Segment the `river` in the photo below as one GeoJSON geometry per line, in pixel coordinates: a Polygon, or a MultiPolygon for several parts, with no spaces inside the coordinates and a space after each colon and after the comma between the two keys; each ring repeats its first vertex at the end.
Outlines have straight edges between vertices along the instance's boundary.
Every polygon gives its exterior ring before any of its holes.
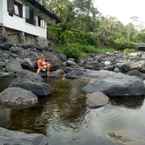
{"type": "Polygon", "coordinates": [[[134,97],[124,98],[121,97],[116,99],[112,97],[109,104],[101,108],[90,110],[86,105],[86,99],[85,95],[81,92],[80,88],[83,83],[77,80],[70,81],[66,80],[60,81],[56,81],[55,86],[55,93],[48,98],[43,98],[37,106],[27,109],[13,108],[5,108],[1,106],[0,113],[0,126],[13,130],[17,130],[22,131],[29,133],[42,133],[48,136],[49,145],[145,145],[145,138],[144,140],[145,132],[145,105],[143,97],[133,98],[134,97]]]}

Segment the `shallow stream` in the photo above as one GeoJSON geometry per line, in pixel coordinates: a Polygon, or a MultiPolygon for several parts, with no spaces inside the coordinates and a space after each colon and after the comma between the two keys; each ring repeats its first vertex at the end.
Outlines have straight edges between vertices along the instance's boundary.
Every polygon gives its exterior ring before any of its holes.
{"type": "Polygon", "coordinates": [[[23,131],[29,133],[42,133],[48,136],[49,145],[145,145],[145,107],[144,98],[142,97],[135,98],[131,97],[127,98],[123,98],[111,99],[109,104],[101,108],[92,110],[86,107],[86,99],[85,95],[79,90],[84,83],[78,80],[69,81],[67,80],[60,81],[58,81],[54,84],[56,89],[54,94],[48,98],[43,98],[37,106],[27,109],[13,109],[1,107],[0,110],[0,126],[10,129],[15,130],[23,131]]]}

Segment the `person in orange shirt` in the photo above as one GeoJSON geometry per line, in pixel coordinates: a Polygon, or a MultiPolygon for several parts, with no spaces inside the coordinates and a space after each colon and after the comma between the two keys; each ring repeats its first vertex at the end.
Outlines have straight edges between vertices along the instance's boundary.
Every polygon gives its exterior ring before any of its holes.
{"type": "Polygon", "coordinates": [[[37,60],[36,64],[37,62],[37,74],[38,74],[42,71],[43,72],[48,71],[49,74],[50,72],[51,64],[47,62],[44,56],[42,54],[37,60]]]}

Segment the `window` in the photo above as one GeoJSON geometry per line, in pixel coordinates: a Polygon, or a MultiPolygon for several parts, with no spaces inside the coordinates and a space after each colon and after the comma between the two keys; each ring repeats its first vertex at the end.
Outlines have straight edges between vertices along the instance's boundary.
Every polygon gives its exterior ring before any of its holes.
{"type": "Polygon", "coordinates": [[[16,16],[23,17],[23,5],[20,3],[15,1],[14,4],[14,13],[16,16]]]}
{"type": "Polygon", "coordinates": [[[45,22],[42,18],[38,16],[38,26],[44,28],[45,28],[45,22]]]}
{"type": "Polygon", "coordinates": [[[7,0],[7,10],[9,15],[12,16],[14,15],[14,0],[7,0]]]}
{"type": "Polygon", "coordinates": [[[34,25],[36,24],[35,19],[34,12],[33,8],[29,7],[30,6],[26,6],[26,22],[34,25]]]}

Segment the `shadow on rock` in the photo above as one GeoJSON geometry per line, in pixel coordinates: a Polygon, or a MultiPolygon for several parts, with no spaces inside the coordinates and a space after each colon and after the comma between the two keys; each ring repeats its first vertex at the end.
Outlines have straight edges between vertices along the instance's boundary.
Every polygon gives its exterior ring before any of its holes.
{"type": "Polygon", "coordinates": [[[144,102],[145,97],[144,99],[144,97],[111,97],[110,100],[111,104],[115,105],[124,106],[128,108],[135,109],[142,107],[142,106],[144,102]]]}

